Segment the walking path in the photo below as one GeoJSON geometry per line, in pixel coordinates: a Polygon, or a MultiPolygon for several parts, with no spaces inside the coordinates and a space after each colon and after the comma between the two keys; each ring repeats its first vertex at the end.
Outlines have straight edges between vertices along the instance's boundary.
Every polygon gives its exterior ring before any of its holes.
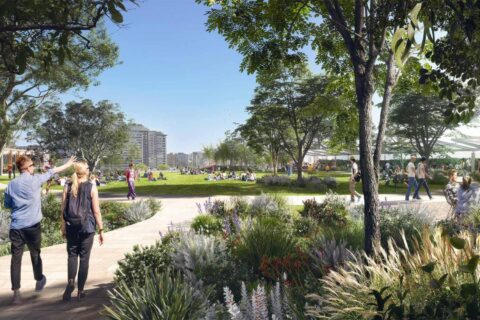
{"type": "MultiPolygon", "coordinates": [[[[112,288],[113,275],[117,267],[117,261],[121,260],[127,252],[131,251],[134,244],[149,245],[159,239],[159,232],[166,233],[171,224],[186,224],[197,215],[197,208],[196,203],[203,203],[208,197],[199,198],[159,198],[162,202],[162,211],[146,221],[105,233],[105,244],[100,247],[96,238],[90,261],[90,269],[86,287],[87,298],[79,303],[74,299],[66,304],[60,300],[66,284],[67,257],[64,244],[49,247],[42,249],[42,256],[47,283],[46,288],[39,294],[34,292],[35,282],[33,278],[29,253],[24,254],[22,264],[22,291],[24,302],[21,306],[10,306],[12,293],[10,286],[10,256],[0,257],[0,319],[46,319],[50,320],[59,319],[65,320],[72,319],[102,319],[99,313],[108,302],[107,291],[112,288]]],[[[446,215],[448,208],[443,197],[435,196],[433,200],[417,201],[412,204],[426,205],[438,220],[446,215]]],[[[389,204],[399,204],[404,203],[402,195],[381,195],[382,200],[387,200],[389,204]]],[[[287,198],[291,205],[301,205],[303,200],[312,198],[312,196],[291,196],[287,198]]],[[[227,196],[214,197],[224,200],[227,196]]],[[[320,202],[324,197],[317,197],[320,202]]],[[[110,199],[119,200],[118,196],[110,199]]]]}

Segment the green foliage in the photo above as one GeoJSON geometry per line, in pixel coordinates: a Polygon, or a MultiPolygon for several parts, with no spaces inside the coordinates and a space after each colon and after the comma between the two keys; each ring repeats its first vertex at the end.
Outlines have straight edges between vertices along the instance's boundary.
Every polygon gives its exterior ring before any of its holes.
{"type": "Polygon", "coordinates": [[[438,184],[444,186],[446,186],[447,185],[449,181],[448,174],[439,170],[435,170],[431,181],[432,184],[438,184]]]}
{"type": "Polygon", "coordinates": [[[9,243],[0,243],[0,256],[9,255],[10,255],[11,251],[11,244],[9,243]]]}
{"type": "Polygon", "coordinates": [[[124,219],[130,223],[134,223],[142,221],[152,217],[155,212],[153,212],[152,213],[150,204],[148,200],[142,200],[144,199],[137,201],[133,202],[130,206],[128,206],[124,213],[124,219]]]}
{"type": "Polygon", "coordinates": [[[249,208],[248,215],[252,217],[259,217],[268,216],[277,217],[284,221],[288,221],[291,219],[290,210],[287,204],[286,198],[276,194],[262,194],[256,197],[252,200],[249,208]]]}
{"type": "Polygon", "coordinates": [[[58,103],[54,103],[45,108],[44,119],[43,123],[38,127],[35,134],[36,138],[43,147],[60,156],[75,154],[81,155],[87,162],[91,171],[93,172],[98,162],[102,157],[117,153],[120,148],[128,141],[128,127],[125,121],[125,115],[119,111],[119,106],[108,101],[101,101],[95,105],[89,100],[84,100],[80,102],[69,102],[64,107],[58,103]],[[102,135],[98,136],[98,132],[102,132],[102,135]],[[81,136],[78,132],[82,132],[81,136]]]}
{"type": "Polygon", "coordinates": [[[128,287],[132,287],[136,285],[143,287],[145,283],[145,278],[152,273],[156,274],[165,272],[171,263],[171,259],[170,255],[172,252],[171,242],[157,241],[155,244],[147,247],[134,246],[133,252],[126,254],[124,259],[120,260],[118,263],[118,268],[115,272],[114,282],[118,285],[122,283],[128,287]]]}
{"type": "Polygon", "coordinates": [[[446,130],[454,128],[453,126],[445,121],[444,111],[448,108],[449,101],[445,99],[441,99],[433,95],[424,95],[420,93],[405,92],[401,92],[393,96],[389,118],[394,128],[393,134],[397,137],[401,137],[406,140],[411,142],[411,147],[418,153],[428,159],[435,150],[436,143],[446,130]],[[415,110],[413,113],[411,107],[415,105],[415,110]]]}
{"type": "Polygon", "coordinates": [[[364,246],[365,240],[365,233],[363,220],[353,219],[345,226],[340,228],[330,227],[326,226],[322,228],[323,234],[321,231],[320,234],[327,240],[344,241],[348,249],[355,251],[362,250],[364,246]]]}
{"type": "Polygon", "coordinates": [[[432,233],[425,229],[419,241],[413,241],[413,248],[408,248],[405,239],[403,249],[391,241],[388,253],[382,250],[376,252],[378,260],[366,256],[347,262],[347,266],[336,273],[330,273],[321,280],[325,290],[321,295],[310,296],[323,305],[321,309],[309,308],[308,314],[317,318],[342,319],[357,318],[398,320],[405,319],[474,319],[478,305],[479,298],[478,293],[480,288],[477,281],[479,273],[478,264],[479,259],[475,246],[475,239],[466,234],[462,234],[456,237],[443,236],[439,229],[432,233]]]}
{"type": "Polygon", "coordinates": [[[317,233],[319,230],[318,222],[314,219],[310,217],[301,217],[297,219],[294,219],[292,229],[293,227],[293,232],[295,236],[300,237],[308,237],[313,235],[317,233]]]}
{"type": "Polygon", "coordinates": [[[226,286],[232,286],[239,289],[239,279],[245,279],[246,275],[246,270],[241,270],[241,263],[233,261],[227,249],[226,242],[222,239],[202,234],[187,233],[181,235],[179,240],[172,244],[173,252],[171,253],[172,263],[175,269],[180,271],[185,275],[185,279],[189,281],[193,287],[199,288],[208,296],[212,293],[211,300],[221,300],[223,296],[223,288],[226,286]]]}
{"type": "Polygon", "coordinates": [[[302,216],[306,217],[310,217],[318,221],[321,225],[335,227],[340,227],[344,226],[348,223],[348,219],[349,213],[346,206],[345,202],[339,197],[331,193],[330,192],[322,203],[318,203],[315,199],[307,200],[304,201],[304,209],[300,212],[302,216]]]}
{"type": "Polygon", "coordinates": [[[258,273],[260,269],[262,258],[281,258],[294,255],[296,251],[297,241],[293,236],[287,226],[275,217],[263,217],[255,220],[251,228],[243,230],[240,236],[240,240],[234,251],[239,260],[245,262],[254,272],[258,273]]]}
{"type": "Polygon", "coordinates": [[[222,231],[222,222],[217,217],[206,214],[202,214],[204,215],[199,215],[195,217],[191,224],[191,228],[197,233],[208,235],[216,235],[222,231]]]}
{"type": "Polygon", "coordinates": [[[180,274],[167,270],[163,272],[146,274],[144,285],[136,284],[132,286],[122,281],[118,283],[116,289],[108,293],[112,305],[106,308],[104,314],[110,319],[122,320],[127,319],[137,320],[144,319],[161,320],[180,319],[184,320],[191,319],[202,319],[206,315],[208,307],[208,302],[205,296],[188,282],[180,274]]]}
{"type": "Polygon", "coordinates": [[[124,213],[128,207],[128,204],[114,201],[100,201],[100,210],[102,214],[102,217],[105,229],[110,230],[114,229],[128,225],[128,222],[124,218],[124,213]]]}
{"type": "Polygon", "coordinates": [[[388,241],[391,239],[396,242],[399,247],[404,246],[404,238],[411,248],[414,242],[420,240],[420,232],[426,228],[430,227],[433,223],[433,219],[429,215],[427,210],[421,207],[415,208],[408,206],[399,206],[397,207],[386,207],[380,209],[380,229],[382,246],[386,249],[388,248],[388,241]]]}
{"type": "Polygon", "coordinates": [[[54,194],[50,193],[42,197],[42,201],[41,202],[42,206],[41,208],[43,217],[44,217],[46,223],[59,223],[62,212],[61,211],[61,202],[57,196],[54,194]]]}

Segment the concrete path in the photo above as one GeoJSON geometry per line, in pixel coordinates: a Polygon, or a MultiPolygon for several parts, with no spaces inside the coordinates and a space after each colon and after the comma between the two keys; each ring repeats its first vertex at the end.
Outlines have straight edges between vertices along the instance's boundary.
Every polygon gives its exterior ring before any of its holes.
{"type": "MultiPolygon", "coordinates": [[[[24,254],[22,264],[22,290],[24,302],[21,306],[11,306],[10,269],[10,256],[0,257],[0,319],[46,319],[50,320],[59,319],[102,319],[99,313],[108,302],[107,291],[112,288],[113,275],[117,267],[117,261],[121,260],[127,252],[131,251],[134,244],[150,245],[160,238],[159,232],[166,233],[172,223],[176,225],[187,225],[197,214],[196,203],[203,203],[208,197],[200,198],[159,198],[162,202],[162,211],[150,219],[130,226],[112,231],[105,234],[105,244],[100,247],[96,238],[91,257],[89,274],[86,287],[87,298],[80,302],[74,299],[66,304],[60,300],[66,284],[67,257],[64,244],[42,249],[42,257],[44,265],[44,272],[48,279],[46,287],[42,293],[38,294],[34,292],[35,282],[33,278],[29,253],[24,254]]],[[[432,200],[410,202],[411,205],[427,205],[437,219],[442,218],[446,213],[448,209],[443,197],[437,196],[432,200]]],[[[395,205],[404,203],[401,195],[383,195],[382,200],[395,205]]],[[[303,200],[312,198],[312,196],[293,196],[288,198],[289,203],[293,205],[301,205],[303,200]]],[[[320,202],[324,197],[315,197],[320,202]]],[[[215,197],[225,199],[229,197],[215,197]]]]}

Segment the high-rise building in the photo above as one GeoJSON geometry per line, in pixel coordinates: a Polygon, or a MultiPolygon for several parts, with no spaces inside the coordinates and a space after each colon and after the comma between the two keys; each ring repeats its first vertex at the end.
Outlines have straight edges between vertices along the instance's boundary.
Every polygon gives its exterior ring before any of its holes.
{"type": "Polygon", "coordinates": [[[159,131],[153,131],[140,124],[132,124],[129,128],[129,140],[122,152],[122,153],[127,165],[131,160],[135,163],[143,163],[152,168],[157,168],[159,165],[167,163],[166,148],[166,135],[159,131]]]}

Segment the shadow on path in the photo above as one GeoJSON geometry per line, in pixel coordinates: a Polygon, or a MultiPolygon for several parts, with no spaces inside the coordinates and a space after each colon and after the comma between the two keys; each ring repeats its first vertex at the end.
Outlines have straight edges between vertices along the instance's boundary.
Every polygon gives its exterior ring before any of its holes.
{"type": "Polygon", "coordinates": [[[99,284],[89,288],[85,290],[86,297],[79,302],[76,298],[76,291],[73,293],[71,301],[67,302],[62,301],[62,297],[64,286],[55,286],[49,287],[47,282],[47,286],[42,293],[37,293],[32,291],[22,292],[23,301],[21,305],[11,306],[12,295],[0,295],[0,319],[31,320],[35,319],[56,320],[70,320],[107,319],[99,314],[104,308],[103,305],[108,304],[107,291],[113,288],[113,283],[99,284]]]}

